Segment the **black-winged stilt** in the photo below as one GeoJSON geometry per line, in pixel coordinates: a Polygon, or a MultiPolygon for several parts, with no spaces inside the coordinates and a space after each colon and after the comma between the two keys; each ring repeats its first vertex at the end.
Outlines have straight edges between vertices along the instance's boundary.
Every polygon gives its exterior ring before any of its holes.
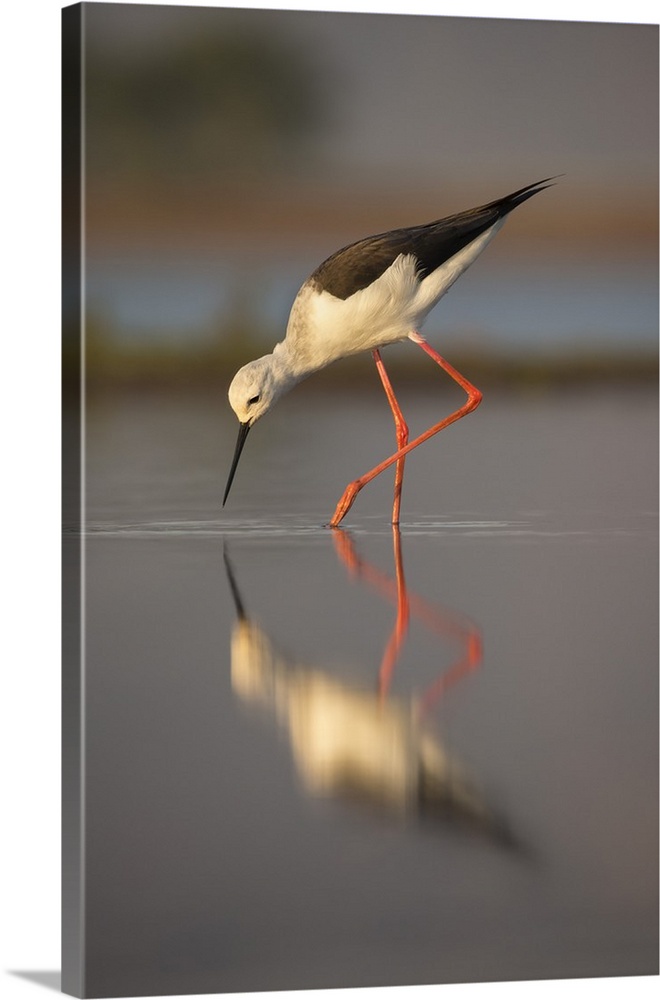
{"type": "Polygon", "coordinates": [[[242,367],[229,386],[229,401],[241,424],[223,501],[224,507],[249,429],[270,409],[277,399],[306,377],[340,359],[369,349],[372,353],[395,420],[397,452],[347,486],[328,525],[336,528],[351,507],[360,489],[396,461],[392,523],[398,524],[405,456],[423,442],[477,407],[483,394],[445,360],[426,341],[418,332],[431,309],[484,249],[513,209],[549,185],[555,178],[547,178],[487,204],[433,222],[364,238],[337,251],[321,264],[303,284],[293,303],[284,340],[274,346],[273,352],[242,367]],[[463,406],[409,442],[409,432],[379,353],[381,347],[407,339],[417,344],[466,391],[468,398],[463,406]]]}

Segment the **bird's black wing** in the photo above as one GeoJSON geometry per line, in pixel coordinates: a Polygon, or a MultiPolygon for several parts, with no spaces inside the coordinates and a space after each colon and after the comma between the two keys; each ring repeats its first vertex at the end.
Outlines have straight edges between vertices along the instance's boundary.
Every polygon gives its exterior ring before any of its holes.
{"type": "Polygon", "coordinates": [[[345,299],[357,291],[370,285],[402,254],[414,254],[418,263],[417,268],[420,278],[427,276],[469,244],[514,208],[549,185],[551,178],[530,185],[494,202],[426,224],[392,231],[364,238],[339,250],[329,257],[314,271],[309,280],[317,289],[326,291],[338,298],[345,299]]]}

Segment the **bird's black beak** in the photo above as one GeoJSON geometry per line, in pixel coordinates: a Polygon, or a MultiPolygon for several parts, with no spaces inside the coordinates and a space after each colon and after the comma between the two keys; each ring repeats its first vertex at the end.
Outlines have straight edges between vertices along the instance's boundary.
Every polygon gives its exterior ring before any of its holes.
{"type": "Polygon", "coordinates": [[[237,442],[228,478],[223,500],[223,508],[226,502],[233,480],[240,456],[244,446],[251,425],[248,421],[240,424],[237,442]]]}

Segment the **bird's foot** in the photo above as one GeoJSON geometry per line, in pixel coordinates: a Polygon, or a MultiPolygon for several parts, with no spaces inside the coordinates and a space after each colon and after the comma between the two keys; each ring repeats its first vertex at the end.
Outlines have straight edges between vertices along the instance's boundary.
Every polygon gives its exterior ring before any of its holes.
{"type": "Polygon", "coordinates": [[[338,503],[332,518],[329,523],[329,527],[333,528],[338,526],[350,509],[361,487],[360,481],[355,481],[347,486],[343,494],[338,503]]]}

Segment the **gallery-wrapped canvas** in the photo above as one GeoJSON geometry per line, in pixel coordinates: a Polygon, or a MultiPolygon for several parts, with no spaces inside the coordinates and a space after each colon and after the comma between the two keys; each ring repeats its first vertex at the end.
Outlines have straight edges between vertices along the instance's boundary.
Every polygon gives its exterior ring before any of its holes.
{"type": "Polygon", "coordinates": [[[83,2],[63,9],[63,992],[82,998],[649,976],[657,973],[657,26],[83,2]]]}

